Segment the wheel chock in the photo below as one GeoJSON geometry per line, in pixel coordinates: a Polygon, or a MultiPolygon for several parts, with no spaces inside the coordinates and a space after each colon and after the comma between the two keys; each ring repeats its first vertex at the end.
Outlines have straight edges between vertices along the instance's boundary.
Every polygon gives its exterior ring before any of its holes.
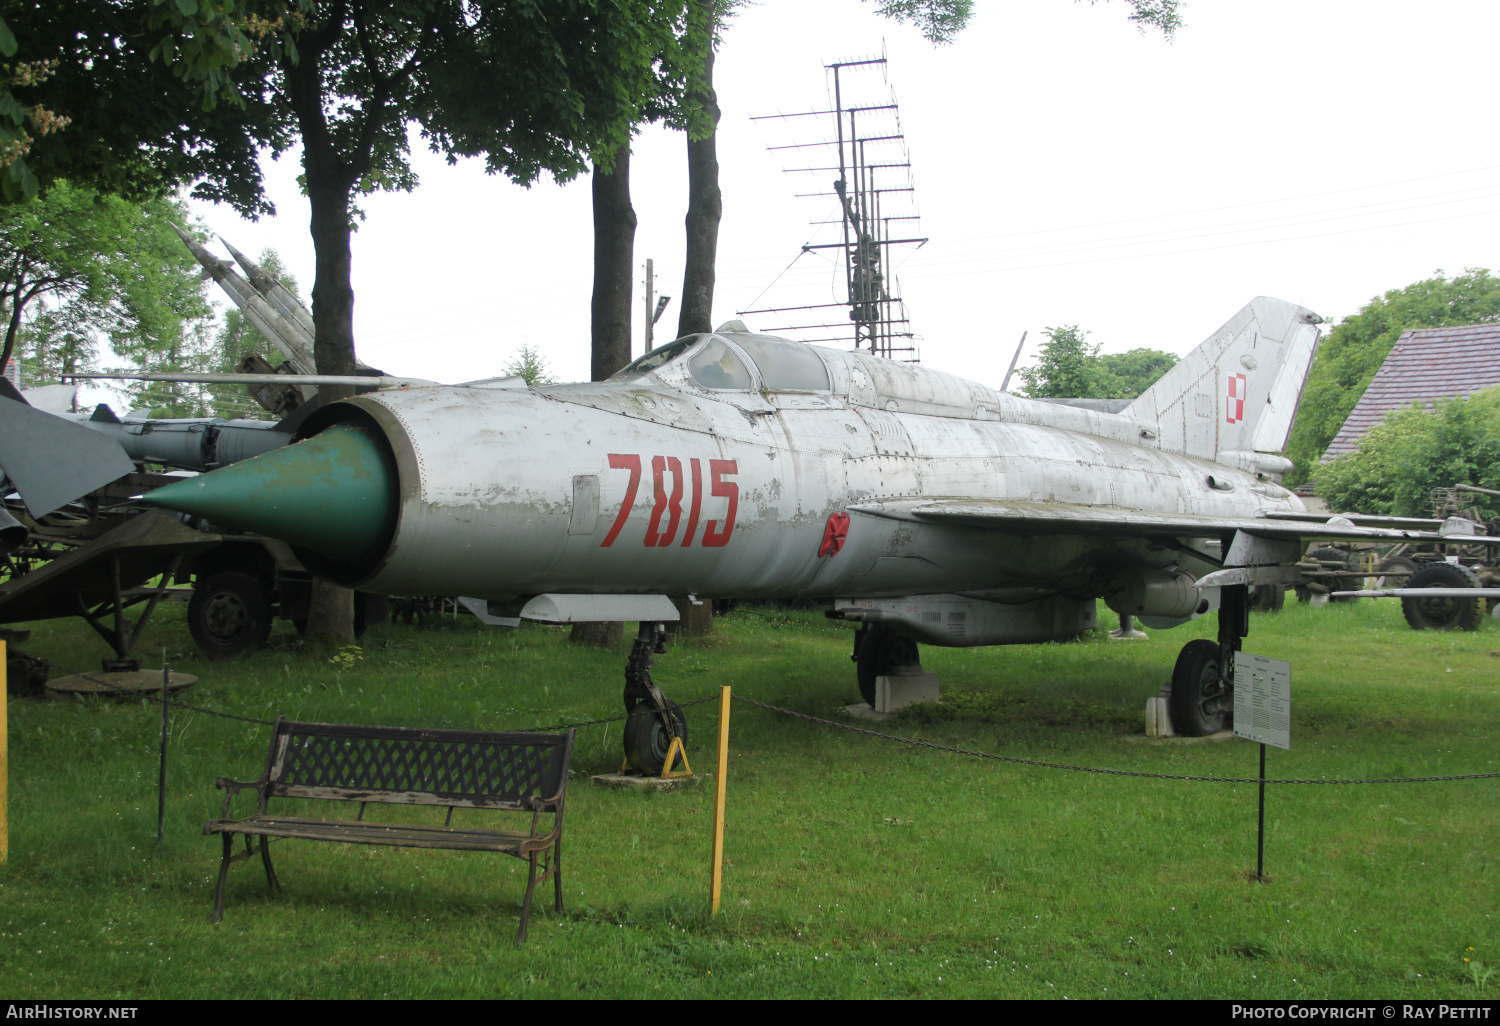
{"type": "Polygon", "coordinates": [[[672,779],[693,776],[686,755],[681,739],[675,736],[671,741],[663,763],[660,779],[672,779]],[[682,768],[678,770],[672,770],[675,762],[674,756],[680,758],[682,768]]]}

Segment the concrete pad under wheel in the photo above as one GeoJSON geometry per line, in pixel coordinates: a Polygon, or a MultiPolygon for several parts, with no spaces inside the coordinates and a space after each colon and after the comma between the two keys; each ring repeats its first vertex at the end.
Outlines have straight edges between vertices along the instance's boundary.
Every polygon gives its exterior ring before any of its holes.
{"type": "Polygon", "coordinates": [[[843,707],[845,713],[855,718],[883,722],[897,719],[896,713],[878,711],[863,701],[857,703],[849,705],[843,707]]]}
{"type": "Polygon", "coordinates": [[[590,780],[593,785],[612,789],[662,792],[668,792],[700,786],[713,780],[713,773],[694,774],[687,776],[665,778],[617,773],[591,775],[590,780]]]}
{"type": "Polygon", "coordinates": [[[1174,744],[1194,743],[1229,740],[1235,736],[1232,730],[1225,729],[1207,736],[1196,737],[1176,736],[1160,737],[1143,734],[1137,735],[1124,735],[1124,741],[1135,742],[1170,745],[1174,744]]]}
{"type": "MultiPolygon", "coordinates": [[[[105,672],[76,674],[48,681],[45,686],[47,690],[58,694],[131,696],[144,694],[161,693],[163,675],[161,670],[145,669],[131,672],[105,672]]],[[[167,686],[168,693],[174,693],[197,683],[197,676],[172,671],[167,686]]]]}

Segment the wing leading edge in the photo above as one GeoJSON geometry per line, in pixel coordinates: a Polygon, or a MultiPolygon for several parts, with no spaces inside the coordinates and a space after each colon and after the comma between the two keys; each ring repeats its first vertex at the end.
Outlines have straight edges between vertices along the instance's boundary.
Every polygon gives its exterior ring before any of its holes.
{"type": "Polygon", "coordinates": [[[1389,527],[1359,526],[1345,518],[1333,518],[1332,523],[1153,511],[1110,506],[1002,500],[956,499],[952,500],[916,500],[868,503],[851,506],[850,511],[883,518],[927,523],[961,525],[1023,535],[1042,534],[1110,536],[1125,538],[1220,538],[1237,533],[1278,541],[1407,541],[1500,544],[1500,538],[1389,527]]]}

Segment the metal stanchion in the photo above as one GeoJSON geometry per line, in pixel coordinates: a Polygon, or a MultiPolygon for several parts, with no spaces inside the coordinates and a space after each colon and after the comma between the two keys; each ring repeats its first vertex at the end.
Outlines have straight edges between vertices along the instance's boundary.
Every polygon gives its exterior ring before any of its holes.
{"type": "Polygon", "coordinates": [[[1265,882],[1264,865],[1265,802],[1266,788],[1266,744],[1261,742],[1259,756],[1259,803],[1258,826],[1257,861],[1256,879],[1260,882],[1265,882]]]}

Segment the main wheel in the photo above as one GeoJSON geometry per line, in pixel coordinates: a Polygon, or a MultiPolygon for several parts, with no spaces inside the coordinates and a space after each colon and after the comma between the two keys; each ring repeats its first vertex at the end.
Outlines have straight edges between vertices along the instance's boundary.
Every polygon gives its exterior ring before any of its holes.
{"type": "MultiPolygon", "coordinates": [[[[1484,603],[1478,598],[1407,597],[1402,599],[1402,611],[1409,625],[1414,629],[1453,629],[1476,630],[1484,614],[1484,603]]],[[[1443,562],[1428,564],[1411,575],[1405,586],[1409,588],[1478,588],[1478,579],[1474,573],[1461,565],[1443,562]]]]}
{"type": "Polygon", "coordinates": [[[242,573],[220,573],[198,582],[195,586],[188,607],[188,624],[191,635],[199,648],[209,659],[222,659],[261,647],[269,637],[271,626],[270,606],[264,586],[257,579],[242,573]]]}
{"type": "MultiPolygon", "coordinates": [[[[1325,563],[1336,563],[1331,569],[1341,572],[1349,568],[1350,552],[1332,547],[1321,547],[1311,551],[1307,557],[1325,563]]],[[[1340,579],[1336,579],[1329,587],[1330,591],[1342,590],[1348,587],[1347,581],[1340,579]]],[[[1357,602],[1358,598],[1329,598],[1335,602],[1357,602]]]]}
{"type": "Polygon", "coordinates": [[[1250,590],[1250,610],[1260,612],[1278,612],[1285,606],[1286,588],[1281,584],[1263,584],[1253,586],[1250,590]]]}
{"type": "MultiPolygon", "coordinates": [[[[624,734],[624,748],[627,761],[641,773],[648,776],[660,776],[671,743],[663,723],[648,703],[640,703],[627,716],[624,734]]],[[[680,707],[675,703],[668,703],[668,710],[674,721],[677,732],[685,747],[687,739],[687,724],[680,707]]]]}
{"type": "Polygon", "coordinates": [[[1232,714],[1231,693],[1225,682],[1220,660],[1220,645],[1208,639],[1197,639],[1186,644],[1181,651],[1174,667],[1168,703],[1174,732],[1186,736],[1206,736],[1224,729],[1232,714]]]}
{"type": "Polygon", "coordinates": [[[856,675],[861,698],[874,709],[876,698],[876,678],[890,675],[897,666],[909,665],[919,661],[916,642],[878,624],[869,624],[862,627],[856,657],[856,675]]]}
{"type": "Polygon", "coordinates": [[[1381,563],[1378,571],[1382,574],[1377,583],[1377,588],[1398,588],[1405,587],[1411,575],[1419,569],[1419,564],[1408,556],[1392,556],[1381,563]],[[1388,574],[1396,574],[1393,576],[1384,576],[1388,574]]]}

